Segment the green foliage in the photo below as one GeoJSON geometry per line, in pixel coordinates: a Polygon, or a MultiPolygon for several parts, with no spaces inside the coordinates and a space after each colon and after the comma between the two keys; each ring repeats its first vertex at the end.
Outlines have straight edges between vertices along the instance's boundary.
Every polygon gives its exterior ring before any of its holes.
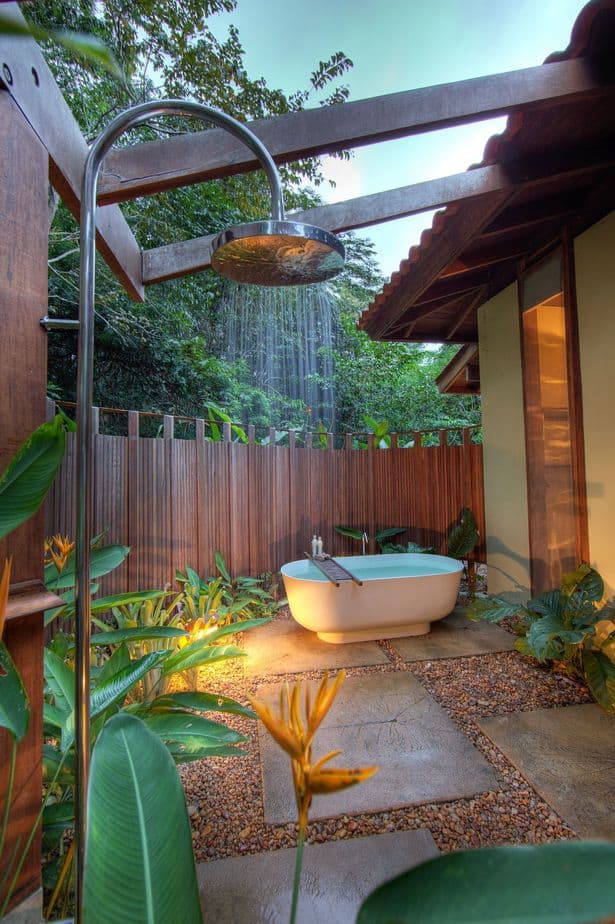
{"type": "Polygon", "coordinates": [[[282,604],[274,597],[273,588],[267,589],[264,585],[271,576],[265,575],[259,578],[240,576],[232,579],[221,553],[216,549],[214,556],[216,566],[220,577],[201,578],[188,564],[184,573],[176,570],[176,580],[182,585],[184,592],[183,604],[191,622],[200,621],[200,628],[206,630],[213,626],[223,626],[233,622],[273,616],[282,604]]]}
{"type": "Polygon", "coordinates": [[[460,513],[458,522],[452,526],[449,532],[447,542],[447,552],[449,556],[460,560],[465,558],[471,553],[478,543],[480,538],[477,523],[473,513],[469,508],[464,507],[460,513]]]}
{"type": "Polygon", "coordinates": [[[569,842],[534,846],[487,848],[448,854],[419,865],[378,888],[363,902],[356,924],[496,924],[589,924],[615,914],[615,881],[612,871],[615,860],[615,845],[604,842],[569,842]]]}
{"type": "Polygon", "coordinates": [[[602,577],[589,565],[583,562],[576,570],[563,576],[560,588],[542,593],[524,606],[510,603],[498,597],[478,597],[468,609],[468,616],[473,619],[497,622],[504,618],[516,616],[520,618],[516,630],[520,636],[514,645],[521,654],[533,657],[542,662],[553,661],[561,662],[565,668],[585,680],[599,705],[609,713],[615,713],[615,662],[612,656],[612,642],[615,637],[615,627],[613,607],[601,605],[604,589],[602,577]]]}
{"type": "Polygon", "coordinates": [[[21,741],[28,729],[30,710],[27,694],[20,676],[4,643],[0,639],[0,728],[7,730],[16,743],[21,741]]]}
{"type": "Polygon", "coordinates": [[[64,456],[66,429],[73,427],[64,415],[57,415],[52,422],[43,424],[36,429],[20,448],[0,478],[0,538],[4,537],[31,517],[40,507],[53,481],[64,456]]]}
{"type": "Polygon", "coordinates": [[[121,919],[124,924],[172,924],[196,924],[202,920],[189,824],[182,785],[168,750],[144,723],[134,716],[122,713],[110,719],[97,741],[93,750],[88,800],[88,830],[85,856],[84,917],[88,924],[102,924],[121,919]]]}
{"type": "Polygon", "coordinates": [[[23,38],[31,38],[38,42],[48,42],[56,44],[89,64],[100,66],[115,78],[123,81],[124,77],[122,71],[113,55],[103,43],[89,35],[63,30],[52,30],[33,24],[29,25],[1,12],[0,13],[0,34],[23,38]]]}

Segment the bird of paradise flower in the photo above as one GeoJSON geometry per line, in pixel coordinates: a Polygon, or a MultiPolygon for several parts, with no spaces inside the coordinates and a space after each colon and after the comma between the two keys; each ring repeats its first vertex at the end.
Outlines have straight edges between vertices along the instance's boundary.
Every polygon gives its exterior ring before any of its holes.
{"type": "Polygon", "coordinates": [[[325,767],[331,760],[340,754],[342,750],[333,750],[313,763],[312,754],[312,743],[316,732],[332,705],[346,674],[343,669],[329,685],[328,671],[324,674],[312,704],[310,688],[306,685],[303,716],[301,709],[301,680],[296,681],[291,690],[287,682],[280,691],[278,716],[264,703],[249,696],[252,707],[274,740],[290,757],[298,816],[298,839],[290,918],[290,924],[295,924],[297,909],[304,846],[310,806],[314,795],[336,792],[365,781],[380,769],[376,766],[357,768],[325,767]]]}

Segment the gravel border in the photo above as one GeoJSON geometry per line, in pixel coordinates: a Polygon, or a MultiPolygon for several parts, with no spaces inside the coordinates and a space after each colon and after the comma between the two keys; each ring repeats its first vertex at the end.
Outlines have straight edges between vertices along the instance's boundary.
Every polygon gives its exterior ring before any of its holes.
{"type": "MultiPolygon", "coordinates": [[[[476,720],[488,716],[589,702],[593,701],[587,689],[578,679],[549,670],[514,652],[405,663],[396,652],[393,643],[383,641],[378,643],[389,659],[387,664],[347,669],[348,676],[360,676],[377,672],[407,671],[413,673],[494,768],[498,788],[474,797],[443,803],[430,803],[383,812],[326,819],[308,825],[308,842],[319,842],[400,830],[428,827],[440,851],[510,843],[536,843],[577,836],[536,792],[518,770],[480,730],[476,720]]],[[[255,722],[241,717],[220,716],[229,725],[251,738],[243,747],[245,757],[214,758],[180,766],[192,825],[193,843],[197,862],[296,846],[296,825],[269,825],[264,822],[262,796],[262,774],[255,722]]],[[[199,688],[245,701],[262,683],[298,679],[319,681],[323,671],[246,677],[241,659],[199,671],[199,688]]],[[[288,609],[283,609],[276,618],[290,619],[288,609]]]]}

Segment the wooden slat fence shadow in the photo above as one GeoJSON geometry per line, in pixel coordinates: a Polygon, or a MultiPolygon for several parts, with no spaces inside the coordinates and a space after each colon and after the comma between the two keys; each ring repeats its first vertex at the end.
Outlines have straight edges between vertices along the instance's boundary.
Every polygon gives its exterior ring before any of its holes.
{"type": "MultiPolygon", "coordinates": [[[[109,593],[174,585],[175,570],[189,564],[202,575],[215,574],[214,551],[219,548],[232,575],[277,571],[284,562],[303,557],[314,533],[322,536],[325,550],[336,555],[359,553],[359,543],[334,532],[335,524],[356,526],[372,536],[377,530],[391,526],[409,527],[399,542],[411,540],[446,551],[446,533],[464,505],[472,508],[484,537],[483,462],[477,427],[393,434],[390,448],[378,448],[371,434],[328,435],[323,446],[315,434],[247,428],[248,443],[237,442],[229,427],[224,427],[221,441],[209,441],[209,421],[95,408],[94,472],[95,499],[93,520],[95,533],[106,531],[106,541],[129,545],[132,550],[125,564],[102,581],[102,589],[109,593]],[[145,419],[149,432],[159,432],[158,437],[139,435],[145,419]],[[177,421],[192,438],[178,438],[177,421]],[[158,417],[161,426],[152,428],[151,417],[158,417]]],[[[74,435],[69,435],[66,457],[46,503],[46,532],[74,535],[74,435]]],[[[476,559],[484,559],[484,547],[477,548],[476,559]]]]}

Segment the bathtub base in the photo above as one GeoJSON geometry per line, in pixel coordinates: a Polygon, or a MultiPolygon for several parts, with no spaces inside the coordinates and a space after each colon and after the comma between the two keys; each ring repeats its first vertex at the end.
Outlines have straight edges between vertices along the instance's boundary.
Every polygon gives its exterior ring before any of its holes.
{"type": "Polygon", "coordinates": [[[431,626],[430,622],[415,623],[399,626],[376,626],[366,629],[337,632],[317,632],[317,637],[325,642],[333,644],[342,644],[354,642],[371,641],[412,636],[421,636],[429,633],[431,626]]]}

